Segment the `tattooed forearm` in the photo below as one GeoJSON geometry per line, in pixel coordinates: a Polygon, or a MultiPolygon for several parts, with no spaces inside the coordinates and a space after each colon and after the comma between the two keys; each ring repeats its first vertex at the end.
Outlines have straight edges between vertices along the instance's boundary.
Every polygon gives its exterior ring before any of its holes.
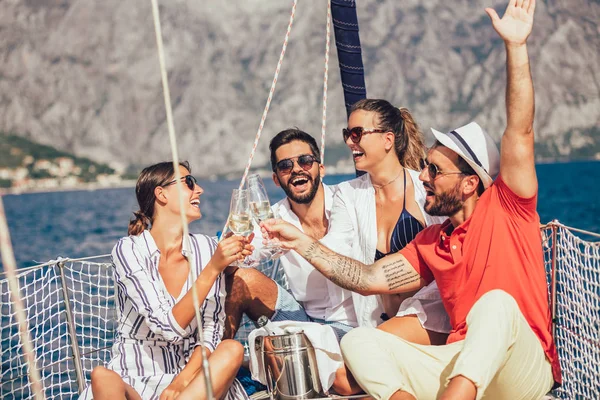
{"type": "Polygon", "coordinates": [[[303,248],[296,249],[299,253],[327,278],[340,287],[366,295],[371,294],[382,294],[392,292],[399,293],[399,292],[415,290],[421,287],[420,282],[421,278],[404,257],[398,254],[389,256],[371,265],[366,265],[356,260],[341,255],[332,251],[317,241],[313,241],[305,244],[303,248]]]}
{"type": "Polygon", "coordinates": [[[420,280],[420,276],[411,268],[406,268],[405,260],[401,259],[383,265],[382,268],[389,290],[393,290],[403,286],[415,283],[420,280]]]}
{"type": "Polygon", "coordinates": [[[370,289],[369,271],[365,271],[365,265],[358,261],[341,255],[332,251],[318,242],[315,241],[310,244],[305,251],[301,252],[301,255],[321,272],[327,278],[340,287],[357,292],[361,292],[370,289]]]}

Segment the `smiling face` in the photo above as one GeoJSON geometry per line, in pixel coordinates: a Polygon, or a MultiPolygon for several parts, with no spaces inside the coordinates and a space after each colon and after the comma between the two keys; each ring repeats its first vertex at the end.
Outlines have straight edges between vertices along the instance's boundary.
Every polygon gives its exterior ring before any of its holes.
{"type": "MultiPolygon", "coordinates": [[[[349,136],[345,142],[352,152],[353,158],[355,163],[356,169],[368,172],[375,166],[382,161],[389,152],[393,151],[394,141],[394,134],[390,132],[382,133],[364,133],[358,143],[354,143],[349,136]]],[[[365,131],[369,132],[378,129],[378,118],[376,112],[361,110],[353,111],[348,120],[348,129],[350,130],[356,127],[361,127],[365,131]]]]}
{"type": "MultiPolygon", "coordinates": [[[[202,215],[200,208],[200,197],[204,190],[197,184],[193,182],[193,188],[188,187],[187,181],[192,184],[191,180],[186,181],[185,177],[191,173],[183,166],[179,166],[179,169],[181,176],[184,199],[185,214],[189,223],[190,222],[200,219],[202,215]]],[[[161,199],[162,194],[166,200],[165,207],[172,213],[179,216],[180,212],[177,185],[174,183],[163,187],[157,188],[161,193],[157,195],[157,199],[161,199]]],[[[174,176],[171,180],[175,180],[174,176]]]]}
{"type": "Polygon", "coordinates": [[[463,174],[454,174],[460,171],[457,166],[458,156],[456,153],[444,146],[438,146],[429,150],[427,157],[427,162],[436,165],[438,170],[443,171],[434,178],[429,175],[428,168],[424,168],[421,172],[419,178],[422,181],[426,191],[426,199],[424,208],[427,213],[433,216],[446,216],[451,217],[461,210],[464,204],[464,196],[471,192],[470,183],[465,184],[463,174]]]}
{"type": "Polygon", "coordinates": [[[291,171],[281,171],[277,168],[273,175],[273,179],[276,185],[281,187],[284,191],[289,199],[300,204],[305,204],[309,203],[313,200],[320,185],[321,179],[321,175],[324,170],[323,166],[316,161],[309,167],[305,170],[298,162],[298,158],[304,155],[313,155],[309,144],[299,140],[298,139],[278,147],[275,153],[277,162],[287,159],[293,160],[293,167],[291,171]]]}

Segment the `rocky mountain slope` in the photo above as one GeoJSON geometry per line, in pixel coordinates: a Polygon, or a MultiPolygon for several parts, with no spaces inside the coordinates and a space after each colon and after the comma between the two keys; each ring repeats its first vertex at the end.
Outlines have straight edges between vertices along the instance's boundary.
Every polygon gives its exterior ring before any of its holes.
{"type": "MultiPolygon", "coordinates": [[[[4,0],[0,17],[0,131],[10,132],[115,166],[142,165],[169,158],[170,153],[150,3],[146,0],[4,0]]],[[[244,168],[257,129],[280,52],[292,4],[292,0],[172,0],[160,6],[172,100],[180,155],[192,162],[198,175],[233,172],[244,168]]],[[[499,139],[504,125],[504,56],[501,42],[497,39],[483,8],[492,5],[503,11],[505,1],[457,0],[394,1],[358,0],[358,8],[368,93],[370,97],[382,97],[412,110],[423,127],[446,130],[475,119],[499,139]]],[[[579,0],[538,0],[535,26],[530,45],[537,100],[537,135],[540,157],[594,157],[600,155],[600,2],[579,0]]],[[[255,165],[267,163],[267,141],[279,130],[294,125],[320,136],[321,107],[325,33],[326,1],[300,0],[289,45],[255,165]]],[[[329,81],[328,144],[339,144],[345,116],[335,48],[332,48],[329,81]]]]}

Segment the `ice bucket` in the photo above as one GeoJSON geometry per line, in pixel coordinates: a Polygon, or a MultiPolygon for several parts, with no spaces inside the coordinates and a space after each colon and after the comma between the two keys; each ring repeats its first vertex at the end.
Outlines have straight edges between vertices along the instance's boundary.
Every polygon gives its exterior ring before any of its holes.
{"type": "Polygon", "coordinates": [[[322,396],[322,389],[319,378],[314,348],[303,332],[296,333],[258,337],[255,343],[256,354],[263,358],[268,391],[276,400],[295,400],[308,399],[322,396]]]}

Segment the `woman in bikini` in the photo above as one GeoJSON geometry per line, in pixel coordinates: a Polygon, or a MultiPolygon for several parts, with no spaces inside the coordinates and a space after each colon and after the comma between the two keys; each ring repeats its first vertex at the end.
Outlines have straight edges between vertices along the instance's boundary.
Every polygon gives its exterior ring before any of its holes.
{"type": "MultiPolygon", "coordinates": [[[[354,104],[348,122],[348,127],[343,130],[344,141],[352,152],[356,169],[365,173],[361,176],[338,185],[332,209],[329,232],[322,242],[338,252],[367,264],[400,250],[428,225],[443,222],[439,217],[430,217],[423,209],[426,193],[418,177],[425,154],[422,134],[412,116],[406,108],[396,108],[385,100],[365,99],[354,104]]],[[[415,293],[406,295],[366,296],[352,293],[359,326],[374,326],[413,342],[426,345],[444,343],[451,327],[435,282],[415,293]]],[[[341,394],[352,394],[361,390],[351,378],[346,380],[347,369],[343,368],[338,371],[334,388],[341,394]]]]}

